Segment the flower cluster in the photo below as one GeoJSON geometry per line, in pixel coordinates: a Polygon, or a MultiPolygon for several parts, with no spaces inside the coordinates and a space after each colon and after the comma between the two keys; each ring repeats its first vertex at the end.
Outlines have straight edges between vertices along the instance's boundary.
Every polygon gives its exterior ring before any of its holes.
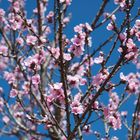
{"type": "Polygon", "coordinates": [[[80,102],[81,98],[81,93],[79,93],[74,96],[74,100],[72,102],[70,106],[71,106],[71,109],[72,113],[76,114],[74,115],[81,114],[82,114],[84,110],[83,106],[80,102]]]}
{"type": "MultiPolygon", "coordinates": [[[[84,47],[86,40],[85,41],[86,37],[86,32],[83,31],[83,29],[85,29],[89,32],[90,31],[92,31],[92,29],[88,23],[84,23],[86,24],[81,24],[74,27],[74,30],[77,34],[78,32],[78,34],[74,36],[75,37],[71,39],[72,44],[68,50],[70,51],[68,52],[72,52],[75,56],[79,56],[83,54],[85,49],[84,48],[84,47]]],[[[89,42],[90,42],[90,38],[88,36],[89,42]]],[[[90,44],[92,43],[90,43],[88,43],[90,44]]]]}
{"type": "Polygon", "coordinates": [[[114,0],[114,3],[117,4],[118,4],[122,7],[124,7],[126,4],[126,0],[114,0]]]}
{"type": "Polygon", "coordinates": [[[46,96],[48,103],[53,103],[51,102],[57,99],[60,99],[58,100],[63,101],[64,97],[64,92],[62,88],[62,83],[56,83],[52,85],[50,85],[49,95],[46,96]]]}
{"type": "Polygon", "coordinates": [[[4,9],[0,8],[0,22],[4,22],[5,20],[4,15],[5,17],[5,13],[4,9]]]}
{"type": "Polygon", "coordinates": [[[114,93],[110,93],[110,96],[109,103],[107,108],[104,108],[104,115],[105,119],[110,126],[112,126],[112,127],[114,130],[121,129],[122,124],[121,121],[121,116],[119,112],[117,110],[119,103],[119,97],[116,92],[112,92],[114,93]]]}
{"type": "Polygon", "coordinates": [[[32,56],[30,56],[23,61],[21,61],[24,68],[25,67],[26,67],[30,70],[36,71],[40,70],[40,65],[44,63],[46,59],[46,52],[43,50],[40,51],[40,52],[32,56]]]}
{"type": "Polygon", "coordinates": [[[139,93],[139,89],[140,81],[140,79],[139,81],[140,77],[139,73],[133,74],[135,73],[131,73],[126,76],[122,75],[124,74],[122,73],[121,72],[120,77],[123,82],[127,82],[127,83],[126,91],[129,93],[139,93]]]}
{"type": "Polygon", "coordinates": [[[93,76],[92,80],[93,78],[92,83],[93,87],[95,87],[97,91],[99,89],[101,85],[105,80],[107,77],[109,73],[108,72],[104,70],[104,72],[101,72],[99,73],[95,76],[93,76]]]}
{"type": "Polygon", "coordinates": [[[32,35],[28,35],[26,41],[27,45],[35,45],[37,41],[37,37],[32,35]]]}

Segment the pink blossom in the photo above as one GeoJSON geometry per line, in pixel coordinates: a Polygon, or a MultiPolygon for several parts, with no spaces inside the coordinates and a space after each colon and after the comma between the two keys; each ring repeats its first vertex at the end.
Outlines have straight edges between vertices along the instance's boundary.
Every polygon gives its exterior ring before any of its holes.
{"type": "Polygon", "coordinates": [[[115,136],[110,139],[112,140],[119,140],[119,138],[115,136]]]}
{"type": "Polygon", "coordinates": [[[128,85],[126,89],[128,92],[129,93],[138,93],[139,91],[139,87],[140,83],[139,79],[136,74],[132,73],[131,73],[127,76],[128,80],[127,83],[128,81],[128,85]]]}
{"type": "Polygon", "coordinates": [[[60,0],[60,4],[61,3],[65,2],[65,0],[60,0]]]}
{"type": "MultiPolygon", "coordinates": [[[[137,48],[135,43],[134,42],[130,37],[127,41],[126,38],[123,42],[124,46],[127,46],[127,50],[125,50],[126,52],[125,58],[128,60],[136,60],[138,56],[138,48],[137,48]]],[[[123,52],[123,46],[122,46],[117,50],[121,53],[123,52]]]]}
{"type": "Polygon", "coordinates": [[[110,97],[108,107],[111,113],[112,112],[113,112],[117,110],[120,99],[119,101],[119,97],[116,92],[112,92],[114,93],[110,93],[110,97]]]}
{"type": "Polygon", "coordinates": [[[26,95],[30,90],[30,83],[25,81],[22,87],[26,95]]]}
{"type": "Polygon", "coordinates": [[[106,107],[104,107],[103,110],[104,115],[106,118],[109,114],[109,109],[106,107]]]}
{"type": "Polygon", "coordinates": [[[80,84],[81,86],[84,85],[82,86],[86,85],[87,81],[86,78],[81,78],[78,80],[80,80],[80,84]]]}
{"type": "Polygon", "coordinates": [[[70,67],[70,71],[76,71],[77,74],[81,76],[83,76],[85,73],[86,72],[84,66],[83,65],[79,66],[79,63],[75,63],[70,67]]]}
{"type": "Polygon", "coordinates": [[[71,105],[71,109],[72,113],[76,114],[74,115],[82,114],[84,110],[82,105],[81,104],[81,103],[76,100],[77,101],[73,101],[71,105]]]}
{"type": "Polygon", "coordinates": [[[75,87],[77,87],[80,83],[79,84],[80,80],[79,82],[79,76],[78,75],[74,76],[68,75],[67,78],[70,85],[70,86],[75,87]]]}
{"type": "Polygon", "coordinates": [[[10,92],[10,97],[13,98],[17,96],[18,94],[18,93],[17,89],[12,89],[10,92]]]}
{"type": "Polygon", "coordinates": [[[49,26],[47,27],[45,27],[45,34],[47,35],[51,33],[51,30],[49,26]]]}
{"type": "Polygon", "coordinates": [[[46,58],[46,52],[44,50],[40,50],[39,53],[36,54],[32,57],[36,60],[37,64],[38,65],[39,65],[45,62],[46,58]]]}
{"type": "Polygon", "coordinates": [[[114,0],[115,3],[118,4],[122,2],[125,2],[127,0],[114,0]]]}
{"type": "Polygon", "coordinates": [[[116,16],[114,14],[112,15],[109,13],[104,13],[104,17],[106,18],[110,17],[111,20],[114,21],[116,20],[116,16]]]}
{"type": "Polygon", "coordinates": [[[58,47],[57,48],[51,47],[52,48],[49,47],[50,50],[53,56],[57,59],[58,59],[60,55],[60,51],[58,47]]]}
{"type": "Polygon", "coordinates": [[[27,23],[29,27],[30,26],[33,24],[33,20],[31,19],[27,19],[27,23]]]}
{"type": "Polygon", "coordinates": [[[120,129],[122,124],[121,121],[121,116],[119,112],[117,112],[118,107],[119,103],[120,102],[119,97],[116,92],[112,92],[114,93],[110,93],[110,97],[108,107],[104,107],[103,111],[104,110],[105,121],[106,120],[110,126],[113,126],[111,127],[115,130],[120,129]]]}
{"type": "Polygon", "coordinates": [[[72,0],[60,0],[60,3],[64,3],[64,2],[68,5],[70,5],[72,0]]]}
{"type": "Polygon", "coordinates": [[[121,33],[120,33],[119,37],[121,41],[124,41],[126,38],[125,34],[121,33]]]}
{"type": "Polygon", "coordinates": [[[8,47],[1,45],[0,46],[0,54],[7,55],[8,51],[8,47]]]}
{"type": "Polygon", "coordinates": [[[109,23],[107,26],[107,30],[109,30],[109,31],[114,29],[114,27],[112,23],[109,23]]]}
{"type": "Polygon", "coordinates": [[[85,23],[85,26],[88,31],[92,31],[93,30],[91,26],[90,27],[89,23],[85,23]]]}
{"type": "Polygon", "coordinates": [[[125,116],[126,117],[128,113],[127,111],[121,111],[121,116],[125,116]]]}
{"type": "Polygon", "coordinates": [[[0,17],[2,17],[6,14],[5,13],[4,9],[0,8],[0,17]]]}
{"type": "Polygon", "coordinates": [[[71,4],[72,0],[66,0],[66,4],[69,5],[71,4]]]}
{"type": "Polygon", "coordinates": [[[4,75],[5,80],[7,80],[9,84],[10,84],[14,83],[16,79],[15,78],[14,74],[9,72],[6,72],[5,70],[4,75]]]}
{"type": "Polygon", "coordinates": [[[83,54],[84,49],[83,46],[79,46],[73,45],[69,48],[69,52],[73,52],[75,56],[79,56],[83,54]]]}
{"type": "Polygon", "coordinates": [[[62,87],[62,83],[56,83],[53,85],[54,89],[61,89],[62,87]]]}
{"type": "Polygon", "coordinates": [[[14,30],[20,29],[22,24],[23,23],[15,21],[11,24],[11,28],[14,30]]]}
{"type": "Polygon", "coordinates": [[[79,56],[83,54],[84,50],[85,38],[86,34],[83,32],[82,31],[79,35],[75,35],[74,38],[71,39],[71,40],[73,44],[74,45],[71,45],[69,49],[68,50],[68,51],[73,53],[75,56],[79,56]]]}
{"type": "Polygon", "coordinates": [[[64,53],[63,56],[65,60],[70,61],[71,59],[71,55],[67,53],[64,53]]]}
{"type": "Polygon", "coordinates": [[[35,45],[37,40],[37,37],[36,37],[32,35],[28,35],[26,41],[27,45],[35,45]]]}
{"type": "Polygon", "coordinates": [[[82,114],[84,110],[83,106],[80,102],[81,98],[81,94],[79,92],[76,96],[75,94],[74,100],[72,102],[70,106],[71,108],[72,113],[76,114],[74,115],[81,114],[82,114]]]}
{"type": "Polygon", "coordinates": [[[119,53],[122,53],[123,51],[122,47],[119,47],[118,50],[119,53]]]}
{"type": "Polygon", "coordinates": [[[115,14],[111,15],[111,20],[114,21],[116,20],[116,16],[114,15],[115,14]]]}
{"type": "Polygon", "coordinates": [[[10,23],[14,23],[15,19],[15,17],[14,13],[10,13],[9,12],[8,17],[10,23]]]}
{"type": "Polygon", "coordinates": [[[83,24],[79,24],[81,25],[78,25],[74,27],[74,31],[78,33],[81,33],[84,25],[83,24]]]}
{"type": "Polygon", "coordinates": [[[134,52],[129,52],[129,53],[125,55],[125,58],[128,60],[134,59],[133,58],[135,54],[134,52]]]}
{"type": "Polygon", "coordinates": [[[140,69],[140,63],[137,63],[136,65],[137,69],[140,69]]]}
{"type": "Polygon", "coordinates": [[[114,0],[114,3],[117,4],[118,4],[122,7],[123,7],[127,4],[125,2],[127,1],[125,0],[114,0]]]}
{"type": "Polygon", "coordinates": [[[91,134],[93,131],[91,129],[91,125],[85,125],[83,129],[83,132],[87,134],[91,134]]]}
{"type": "Polygon", "coordinates": [[[134,34],[138,31],[137,28],[133,27],[132,29],[131,27],[130,34],[132,35],[136,35],[134,34]]]}
{"type": "Polygon", "coordinates": [[[92,82],[93,86],[98,87],[99,87],[102,82],[103,82],[106,77],[101,73],[100,73],[95,76],[93,76],[93,81],[92,82]]]}
{"type": "Polygon", "coordinates": [[[107,119],[109,124],[111,125],[114,130],[121,129],[122,124],[121,121],[120,114],[117,112],[112,115],[109,115],[107,119]]]}
{"type": "Polygon", "coordinates": [[[4,19],[5,13],[4,9],[0,8],[0,22],[4,22],[5,18],[4,19]]]}
{"type": "Polygon", "coordinates": [[[94,63],[99,64],[101,64],[102,63],[104,58],[102,57],[104,56],[100,56],[95,58],[94,59],[94,63]]]}
{"type": "Polygon", "coordinates": [[[49,120],[46,124],[45,129],[47,129],[47,130],[52,127],[51,121],[50,123],[49,120]]]}
{"type": "Polygon", "coordinates": [[[51,95],[47,95],[46,98],[46,99],[48,103],[53,103],[51,102],[55,99],[54,95],[50,94],[51,95]]]}
{"type": "Polygon", "coordinates": [[[125,82],[127,81],[127,77],[125,76],[124,75],[121,71],[120,75],[120,79],[125,82]]]}
{"type": "Polygon", "coordinates": [[[14,112],[14,117],[17,118],[21,118],[24,114],[21,110],[19,113],[19,110],[18,112],[14,112]]]}
{"type": "Polygon", "coordinates": [[[23,65],[28,67],[29,69],[37,71],[40,69],[39,61],[37,56],[35,54],[34,56],[30,56],[25,60],[24,61],[23,65]]]}
{"type": "Polygon", "coordinates": [[[135,26],[136,28],[140,28],[140,19],[139,19],[135,21],[135,26]]]}
{"type": "Polygon", "coordinates": [[[97,101],[96,100],[93,104],[92,108],[94,109],[98,109],[99,107],[99,102],[97,101]]]}
{"type": "Polygon", "coordinates": [[[16,12],[20,11],[20,3],[17,1],[16,1],[13,3],[13,7],[16,12]]]}
{"type": "Polygon", "coordinates": [[[2,59],[2,62],[0,57],[0,71],[4,70],[8,65],[7,66],[8,62],[8,58],[5,57],[5,58],[2,59]]]}
{"type": "MultiPolygon", "coordinates": [[[[129,38],[126,44],[129,51],[130,50],[131,50],[136,47],[136,46],[132,39],[129,38]]],[[[125,43],[125,42],[124,41],[124,43],[125,43]]]]}
{"type": "Polygon", "coordinates": [[[79,102],[80,101],[82,96],[80,92],[78,92],[74,97],[74,101],[78,101],[79,102]]]}
{"type": "Polygon", "coordinates": [[[108,140],[108,138],[101,138],[101,140],[108,140]]]}
{"type": "Polygon", "coordinates": [[[34,14],[37,14],[38,12],[37,8],[34,8],[33,11],[34,14]]]}
{"type": "Polygon", "coordinates": [[[68,139],[64,136],[62,136],[62,140],[66,140],[68,139]]]}
{"type": "MultiPolygon", "coordinates": [[[[84,42],[83,42],[85,38],[82,37],[84,36],[79,36],[75,35],[75,37],[70,41],[72,41],[74,45],[78,46],[76,47],[84,45],[84,42]]],[[[83,35],[83,34],[82,33],[82,35],[83,35]]]]}
{"type": "Polygon", "coordinates": [[[89,58],[88,55],[85,55],[84,59],[83,57],[83,61],[86,62],[84,64],[88,67],[89,67],[89,63],[90,61],[90,65],[91,67],[94,63],[94,61],[92,57],[89,58]]]}
{"type": "Polygon", "coordinates": [[[52,23],[53,21],[54,12],[52,11],[51,10],[47,16],[47,19],[49,23],[52,23]]]}
{"type": "Polygon", "coordinates": [[[65,17],[63,20],[63,24],[65,25],[65,24],[69,23],[70,19],[69,17],[65,17]]]}
{"type": "Polygon", "coordinates": [[[50,94],[51,94],[56,98],[58,98],[62,96],[63,98],[64,94],[63,96],[64,92],[62,88],[62,83],[54,83],[56,84],[50,85],[50,94]]]}
{"type": "Polygon", "coordinates": [[[10,120],[8,116],[4,116],[2,119],[4,123],[8,124],[10,120]]]}
{"type": "Polygon", "coordinates": [[[41,75],[37,74],[33,76],[32,77],[32,84],[34,85],[38,85],[40,82],[40,76],[41,75]]]}
{"type": "Polygon", "coordinates": [[[11,29],[17,31],[15,30],[21,29],[23,21],[19,15],[15,15],[14,13],[9,13],[8,18],[10,23],[10,27],[11,29]]]}
{"type": "Polygon", "coordinates": [[[24,40],[20,37],[19,36],[16,40],[19,45],[23,46],[24,44],[24,40]]]}
{"type": "Polygon", "coordinates": [[[45,36],[41,36],[40,39],[42,43],[46,43],[47,40],[46,40],[45,36]]]}
{"type": "MultiPolygon", "coordinates": [[[[26,123],[27,127],[31,129],[29,130],[31,130],[35,131],[36,129],[36,125],[33,125],[35,124],[31,121],[28,121],[27,119],[26,123]]],[[[34,136],[31,140],[35,140],[34,136]]],[[[41,140],[40,138],[39,140],[41,140]]],[[[19,118],[20,118],[20,117],[19,116],[19,118]]],[[[32,136],[32,135],[31,134],[31,136],[32,136]]]]}

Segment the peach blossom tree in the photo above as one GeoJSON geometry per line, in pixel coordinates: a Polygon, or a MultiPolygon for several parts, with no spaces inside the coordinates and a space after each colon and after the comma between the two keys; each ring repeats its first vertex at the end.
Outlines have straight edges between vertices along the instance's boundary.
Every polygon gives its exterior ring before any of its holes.
{"type": "MultiPolygon", "coordinates": [[[[66,34],[67,27],[71,21],[71,15],[68,10],[72,4],[72,0],[32,0],[37,6],[32,10],[26,8],[27,0],[7,0],[9,7],[4,10],[4,7],[0,7],[0,83],[5,83],[0,85],[0,122],[1,120],[0,132],[1,136],[5,135],[9,137],[12,135],[17,137],[18,139],[37,140],[49,139],[56,140],[84,140],[84,134],[95,139],[108,140],[119,140],[118,136],[110,133],[117,130],[121,131],[123,126],[126,130],[127,134],[122,134],[127,136],[127,140],[140,140],[140,75],[139,71],[140,67],[140,53],[139,49],[140,33],[140,11],[134,0],[111,0],[114,2],[107,0],[103,0],[95,17],[88,22],[84,23],[80,23],[73,28],[73,37],[69,38],[66,34]],[[131,99],[131,106],[135,109],[130,112],[129,107],[121,108],[131,99]],[[112,4],[116,7],[111,11],[106,7],[112,4]],[[92,127],[97,125],[101,123],[102,131],[98,128],[92,127]],[[108,36],[103,41],[102,36],[107,33],[108,36]],[[97,34],[101,36],[100,40],[96,39],[97,34]],[[137,9],[137,13],[133,13],[133,9],[137,9]],[[32,13],[31,17],[27,13],[32,13]],[[104,29],[104,33],[99,30],[104,29]],[[51,2],[53,6],[49,7],[51,2]],[[126,67],[132,66],[132,69],[126,67]],[[49,12],[48,7],[51,9],[49,12]]],[[[2,4],[5,0],[1,0],[2,4]]]]}

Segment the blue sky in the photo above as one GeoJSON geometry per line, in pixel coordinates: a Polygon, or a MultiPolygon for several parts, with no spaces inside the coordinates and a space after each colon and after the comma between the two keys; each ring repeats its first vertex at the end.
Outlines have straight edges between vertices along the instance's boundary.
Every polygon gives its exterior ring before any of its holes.
{"type": "MultiPolygon", "coordinates": [[[[99,8],[102,1],[103,0],[73,0],[72,4],[67,12],[72,13],[72,18],[70,23],[68,26],[65,31],[66,35],[70,38],[74,35],[73,28],[76,25],[80,23],[87,23],[85,22],[91,23],[93,20],[99,8]]],[[[111,33],[107,31],[104,30],[106,30],[106,26],[103,27],[103,28],[99,30],[92,33],[93,41],[93,47],[95,47],[95,48],[105,40],[111,33]]],[[[118,131],[110,132],[122,139],[127,139],[126,136],[126,130],[124,129],[120,130],[122,131],[116,130],[118,131]]],[[[27,11],[29,12],[28,16],[30,16],[31,13],[28,11],[35,7],[35,0],[26,0],[27,2],[27,11]]],[[[133,99],[128,102],[127,102],[125,106],[123,106],[123,109],[129,108],[129,113],[130,115],[134,108],[133,104],[134,98],[133,99]]],[[[122,69],[125,73],[126,74],[131,71],[135,71],[133,65],[129,65],[131,66],[127,66],[122,69]]],[[[113,4],[113,0],[110,0],[110,4],[106,7],[108,7],[106,12],[110,12],[117,6],[113,4]]],[[[99,130],[103,131],[103,127],[102,123],[98,123],[92,127],[95,130],[99,130]]],[[[6,9],[7,7],[7,0],[2,0],[3,4],[0,3],[0,8],[2,8],[6,9]]],[[[87,136],[88,135],[84,136],[84,140],[92,140],[96,138],[93,135],[87,136]]],[[[118,58],[118,54],[116,52],[114,55],[113,53],[113,58],[111,62],[110,60],[110,63],[114,63],[118,58]]],[[[125,16],[123,15],[118,14],[117,17],[117,22],[118,26],[121,20],[121,17],[125,16]]],[[[7,88],[7,87],[6,83],[0,80],[0,86],[2,85],[6,90],[7,88]]],[[[2,136],[1,138],[0,136],[0,140],[9,140],[9,137],[2,136]]],[[[120,94],[122,93],[123,87],[117,90],[119,95],[120,94]]],[[[108,96],[105,95],[101,98],[104,100],[108,100],[108,96]]],[[[136,0],[136,5],[139,6],[140,6],[140,1],[138,0],[136,0]]],[[[135,8],[133,11],[132,15],[135,14],[137,9],[135,8]]],[[[11,140],[16,140],[16,138],[14,137],[10,137],[11,140]]],[[[48,9],[52,9],[52,6],[51,3],[48,9]]],[[[8,90],[4,91],[7,92],[8,92],[8,90]]],[[[107,47],[109,47],[108,45],[107,47]]],[[[116,80],[115,78],[114,80],[116,80]]],[[[107,23],[106,24],[107,26],[107,23]]]]}

